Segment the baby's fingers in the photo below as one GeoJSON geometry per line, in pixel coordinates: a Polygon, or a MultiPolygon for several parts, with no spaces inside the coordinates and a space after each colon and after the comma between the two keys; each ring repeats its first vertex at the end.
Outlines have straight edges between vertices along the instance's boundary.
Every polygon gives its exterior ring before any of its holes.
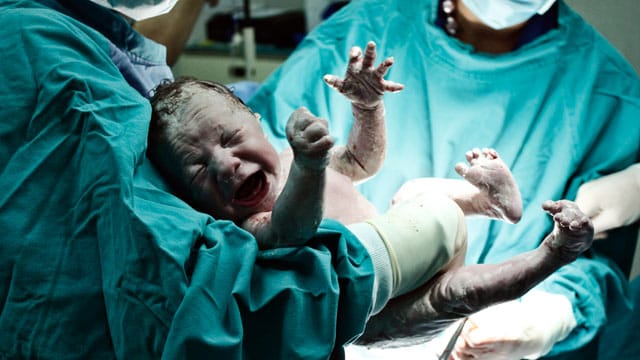
{"type": "Polygon", "coordinates": [[[383,80],[382,84],[385,92],[386,91],[391,92],[395,92],[400,91],[404,89],[404,85],[402,84],[391,81],[383,80]]]}
{"type": "Polygon", "coordinates": [[[334,75],[325,75],[323,78],[326,84],[340,92],[342,92],[343,86],[344,86],[344,82],[338,77],[334,75]]]}
{"type": "Polygon", "coordinates": [[[357,73],[361,70],[362,66],[362,50],[358,47],[356,46],[351,48],[349,58],[348,68],[348,72],[357,73]]]}
{"type": "Polygon", "coordinates": [[[367,44],[365,51],[364,58],[362,64],[362,68],[367,69],[372,68],[374,64],[376,56],[376,47],[374,42],[370,40],[367,44]]]}
{"type": "Polygon", "coordinates": [[[301,134],[304,138],[306,142],[311,143],[315,142],[324,137],[328,135],[328,124],[327,120],[323,119],[317,119],[310,123],[305,127],[301,130],[301,134]]]}
{"type": "Polygon", "coordinates": [[[394,57],[390,57],[381,62],[375,70],[375,75],[379,78],[381,78],[385,76],[389,68],[393,65],[394,61],[394,57]]]}
{"type": "Polygon", "coordinates": [[[317,157],[322,156],[326,156],[329,150],[333,147],[334,143],[334,139],[328,134],[323,136],[310,143],[307,149],[307,156],[315,156],[317,157]]]}

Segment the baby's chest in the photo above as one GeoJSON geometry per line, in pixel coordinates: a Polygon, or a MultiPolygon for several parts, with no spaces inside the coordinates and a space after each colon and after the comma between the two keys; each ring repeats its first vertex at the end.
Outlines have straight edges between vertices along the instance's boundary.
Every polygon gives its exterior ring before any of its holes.
{"type": "Polygon", "coordinates": [[[363,221],[376,216],[377,212],[373,205],[357,190],[353,183],[349,178],[330,169],[327,172],[326,185],[324,195],[324,218],[329,218],[337,220],[346,225],[363,221]]]}

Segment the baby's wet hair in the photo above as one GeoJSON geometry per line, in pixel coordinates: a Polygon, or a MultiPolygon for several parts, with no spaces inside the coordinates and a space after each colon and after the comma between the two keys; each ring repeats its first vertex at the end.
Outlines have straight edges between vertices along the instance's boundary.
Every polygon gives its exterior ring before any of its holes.
{"type": "Polygon", "coordinates": [[[240,108],[248,109],[247,105],[239,97],[235,95],[232,89],[221,83],[213,81],[197,79],[197,78],[185,76],[177,78],[174,80],[164,80],[152,91],[151,102],[153,112],[161,114],[173,114],[185,100],[183,93],[183,89],[193,85],[199,86],[205,89],[210,89],[229,98],[232,102],[240,108]]]}
{"type": "Polygon", "coordinates": [[[213,81],[203,80],[192,77],[180,77],[173,80],[166,80],[162,82],[152,91],[152,95],[150,99],[152,110],[151,118],[148,135],[148,153],[155,151],[156,145],[167,141],[171,141],[184,125],[183,113],[190,98],[195,93],[194,89],[201,89],[205,91],[211,90],[223,96],[228,99],[231,106],[241,111],[247,111],[253,113],[245,103],[240,98],[235,95],[231,89],[223,84],[213,81]]]}

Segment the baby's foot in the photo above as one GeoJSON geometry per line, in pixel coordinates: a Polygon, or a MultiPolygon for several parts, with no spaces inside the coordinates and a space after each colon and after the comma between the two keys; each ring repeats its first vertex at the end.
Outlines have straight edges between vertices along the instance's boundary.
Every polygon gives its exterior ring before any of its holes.
{"type": "Polygon", "coordinates": [[[593,240],[594,230],[593,225],[588,216],[583,213],[574,202],[566,200],[558,201],[547,201],[542,204],[543,209],[552,215],[555,223],[553,231],[546,237],[543,243],[548,246],[565,261],[570,262],[576,259],[578,255],[590,248],[593,240]]]}
{"type": "Polygon", "coordinates": [[[509,169],[499,156],[496,150],[492,149],[483,149],[482,151],[476,148],[466,153],[466,158],[470,165],[470,167],[463,163],[456,164],[455,169],[457,173],[463,177],[470,183],[479,189],[479,194],[473,198],[474,207],[481,213],[490,217],[504,220],[511,223],[515,223],[519,221],[522,215],[522,204],[521,195],[518,187],[509,169]]]}

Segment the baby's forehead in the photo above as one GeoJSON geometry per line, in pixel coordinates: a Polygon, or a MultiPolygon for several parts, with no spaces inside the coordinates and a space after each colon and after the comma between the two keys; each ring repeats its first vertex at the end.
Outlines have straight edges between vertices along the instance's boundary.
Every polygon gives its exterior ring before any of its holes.
{"type": "Polygon", "coordinates": [[[182,97],[189,98],[189,99],[197,96],[200,97],[200,96],[218,98],[226,98],[228,95],[212,87],[204,85],[200,83],[186,83],[181,88],[182,97]]]}
{"type": "Polygon", "coordinates": [[[212,106],[223,106],[231,110],[244,110],[250,112],[250,109],[239,100],[236,99],[230,89],[223,89],[211,87],[197,83],[185,85],[182,89],[182,97],[186,99],[188,103],[194,103],[190,105],[200,105],[209,104],[212,106]]]}
{"type": "Polygon", "coordinates": [[[192,91],[192,88],[187,95],[187,100],[183,114],[183,122],[190,122],[203,123],[223,125],[224,124],[229,126],[240,123],[253,122],[257,122],[254,113],[247,107],[235,101],[230,95],[218,93],[217,91],[202,89],[192,91]]]}

